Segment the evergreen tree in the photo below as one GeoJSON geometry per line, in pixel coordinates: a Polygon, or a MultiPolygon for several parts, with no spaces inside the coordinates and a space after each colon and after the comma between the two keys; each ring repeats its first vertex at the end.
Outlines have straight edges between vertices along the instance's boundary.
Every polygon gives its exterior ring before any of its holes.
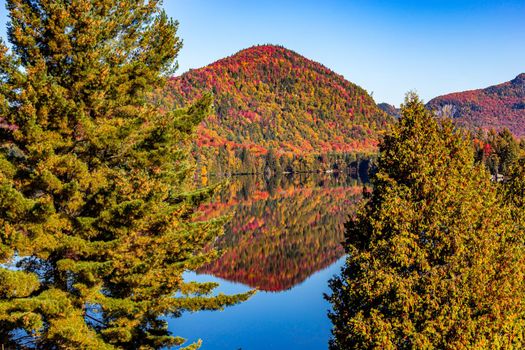
{"type": "Polygon", "coordinates": [[[473,159],[473,149],[467,136],[455,128],[450,120],[437,121],[415,95],[409,95],[402,109],[402,118],[381,144],[378,171],[373,180],[374,190],[366,204],[347,225],[345,248],[349,255],[340,275],[331,281],[332,295],[327,296],[333,307],[330,317],[333,323],[332,349],[517,349],[525,347],[524,297],[524,276],[522,232],[513,222],[486,170],[473,159]]]}
{"type": "Polygon", "coordinates": [[[503,201],[508,207],[511,213],[514,224],[521,230],[525,229],[525,158],[521,158],[513,163],[508,172],[505,180],[499,188],[502,194],[503,201]]]}
{"type": "Polygon", "coordinates": [[[194,270],[215,258],[216,252],[204,249],[222,230],[222,220],[194,223],[190,220],[196,206],[208,197],[211,189],[192,191],[189,185],[193,168],[187,156],[194,127],[210,112],[211,97],[206,95],[190,107],[170,112],[163,112],[151,102],[149,94],[164,83],[166,77],[175,67],[175,58],[182,44],[176,35],[177,23],[167,18],[157,0],[112,1],[106,0],[7,0],[10,21],[8,32],[12,53],[2,44],[0,50],[0,227],[0,262],[17,268],[0,267],[0,342],[9,348],[84,349],[151,349],[182,344],[184,340],[169,334],[163,315],[179,316],[183,311],[219,309],[246,299],[250,293],[236,296],[211,295],[216,284],[184,282],[183,271],[194,270]]]}
{"type": "Polygon", "coordinates": [[[488,168],[493,175],[501,174],[507,176],[510,170],[519,158],[521,152],[520,145],[509,130],[510,129],[505,128],[498,133],[492,128],[486,135],[479,129],[476,135],[472,135],[475,143],[474,148],[476,161],[485,163],[488,168]]]}
{"type": "Polygon", "coordinates": [[[264,173],[267,175],[272,175],[279,174],[281,173],[281,169],[278,156],[274,148],[270,148],[266,154],[265,163],[264,173]]]}
{"type": "Polygon", "coordinates": [[[502,174],[507,175],[509,172],[513,164],[518,160],[520,152],[518,142],[514,138],[514,137],[507,127],[498,133],[497,140],[495,144],[495,152],[499,155],[500,161],[500,167],[499,169],[502,174]]]}

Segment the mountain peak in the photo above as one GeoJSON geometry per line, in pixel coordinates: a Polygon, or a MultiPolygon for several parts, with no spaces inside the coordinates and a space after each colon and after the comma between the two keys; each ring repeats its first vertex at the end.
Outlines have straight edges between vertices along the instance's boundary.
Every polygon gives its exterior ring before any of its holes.
{"type": "Polygon", "coordinates": [[[295,52],[289,49],[288,49],[281,45],[267,44],[263,44],[261,45],[255,45],[242,50],[237,53],[238,54],[244,53],[259,54],[284,53],[291,53],[296,54],[295,52]]]}
{"type": "Polygon", "coordinates": [[[283,46],[279,45],[267,44],[262,45],[255,45],[241,50],[234,54],[228,57],[250,57],[254,58],[267,56],[265,57],[292,56],[290,55],[297,56],[302,56],[297,53],[283,46]]]}
{"type": "Polygon", "coordinates": [[[379,102],[378,107],[387,114],[395,118],[399,118],[400,116],[400,109],[396,107],[393,105],[386,103],[380,103],[379,102]]]}
{"type": "Polygon", "coordinates": [[[521,73],[512,80],[511,83],[517,85],[525,85],[525,73],[521,73]]]}
{"type": "Polygon", "coordinates": [[[266,45],[255,45],[249,48],[243,49],[232,55],[217,61],[212,64],[213,65],[219,64],[230,61],[235,60],[257,60],[262,58],[275,57],[282,57],[294,55],[298,55],[298,54],[290,50],[278,45],[264,44],[266,45]]]}
{"type": "Polygon", "coordinates": [[[229,161],[229,168],[235,171],[249,172],[241,167],[246,163],[235,159],[253,159],[259,171],[268,153],[276,153],[278,159],[288,159],[289,163],[282,163],[291,168],[312,164],[326,155],[375,151],[381,132],[392,119],[379,109],[369,94],[363,89],[318,63],[278,45],[260,45],[245,49],[200,69],[193,70],[171,79],[166,96],[177,107],[200,96],[203,91],[212,91],[214,96],[215,113],[203,121],[198,131],[197,148],[201,150],[202,160],[208,170],[219,168],[219,162],[229,161]]]}
{"type": "Polygon", "coordinates": [[[247,67],[255,71],[259,71],[258,67],[276,67],[281,69],[285,66],[309,66],[310,68],[325,74],[336,74],[323,65],[314,61],[308,59],[300,54],[281,45],[265,44],[263,45],[257,45],[241,50],[230,56],[219,60],[206,67],[214,69],[226,66],[230,68],[236,67],[242,70],[247,67]],[[282,61],[290,62],[288,65],[282,61]]]}

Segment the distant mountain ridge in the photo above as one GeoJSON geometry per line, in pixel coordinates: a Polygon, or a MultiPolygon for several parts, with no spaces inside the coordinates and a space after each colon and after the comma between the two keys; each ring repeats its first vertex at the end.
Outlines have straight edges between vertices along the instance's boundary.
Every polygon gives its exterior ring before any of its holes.
{"type": "Polygon", "coordinates": [[[305,169],[309,167],[334,166],[341,154],[375,152],[380,135],[393,119],[378,108],[371,96],[363,89],[323,66],[283,47],[271,45],[263,45],[249,48],[200,69],[191,70],[178,77],[172,78],[163,93],[168,106],[180,106],[199,97],[206,91],[212,91],[215,101],[215,112],[199,126],[196,147],[198,161],[209,170],[221,171],[227,168],[235,172],[250,172],[259,171],[273,161],[283,170],[305,169]]]}
{"type": "Polygon", "coordinates": [[[499,131],[507,127],[514,135],[521,138],[525,136],[525,73],[522,73],[512,80],[504,83],[481,89],[453,93],[437,97],[428,102],[427,106],[441,114],[452,116],[459,124],[471,129],[494,129],[499,131]]]}
{"type": "Polygon", "coordinates": [[[379,103],[378,106],[380,109],[389,115],[395,118],[399,118],[400,116],[400,109],[394,106],[387,103],[379,103]]]}

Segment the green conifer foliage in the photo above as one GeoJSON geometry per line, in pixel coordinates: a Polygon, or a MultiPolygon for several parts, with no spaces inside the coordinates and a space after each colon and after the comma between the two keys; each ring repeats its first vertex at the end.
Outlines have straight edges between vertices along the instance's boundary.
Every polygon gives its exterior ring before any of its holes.
{"type": "Polygon", "coordinates": [[[520,158],[511,165],[507,174],[506,178],[501,185],[500,189],[504,202],[508,207],[511,213],[513,221],[519,230],[525,230],[525,158],[520,158]]]}
{"type": "Polygon", "coordinates": [[[330,317],[333,323],[332,349],[517,349],[525,347],[524,328],[524,275],[522,233],[513,221],[486,169],[474,160],[469,138],[448,120],[437,121],[415,95],[409,95],[402,110],[402,118],[381,144],[377,175],[374,180],[374,191],[359,213],[347,224],[346,247],[348,258],[340,276],[331,281],[332,294],[327,297],[333,307],[330,317]]]}
{"type": "Polygon", "coordinates": [[[498,172],[506,175],[509,173],[510,169],[515,163],[518,160],[520,151],[518,142],[514,138],[511,132],[506,128],[505,128],[497,134],[493,139],[490,139],[490,132],[489,135],[489,143],[493,145],[494,149],[494,153],[497,154],[500,161],[498,172]]]}
{"type": "Polygon", "coordinates": [[[0,50],[0,261],[4,265],[0,269],[0,342],[9,348],[33,347],[51,349],[152,349],[183,344],[184,340],[170,335],[162,315],[179,316],[183,311],[213,310],[245,300],[250,294],[230,296],[212,294],[215,284],[185,282],[182,277],[184,271],[195,269],[215,258],[217,253],[204,248],[222,231],[222,220],[194,223],[190,220],[197,205],[209,196],[211,189],[194,191],[189,184],[193,169],[188,154],[194,127],[210,112],[211,98],[208,94],[188,108],[166,112],[152,104],[148,94],[163,84],[168,73],[173,70],[181,42],[176,35],[177,23],[167,18],[156,0],[115,1],[103,0],[7,0],[10,22],[8,31],[12,54],[2,44],[0,50]]]}

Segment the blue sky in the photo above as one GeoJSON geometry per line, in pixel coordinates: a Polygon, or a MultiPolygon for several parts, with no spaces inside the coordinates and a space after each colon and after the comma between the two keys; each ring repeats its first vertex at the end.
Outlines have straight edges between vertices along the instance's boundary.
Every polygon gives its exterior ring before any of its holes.
{"type": "MultiPolygon", "coordinates": [[[[179,36],[184,40],[184,47],[179,56],[179,74],[191,68],[197,68],[256,44],[280,44],[321,63],[371,92],[376,101],[400,104],[407,90],[416,90],[425,101],[443,93],[483,87],[509,80],[525,70],[525,0],[492,1],[476,0],[455,1],[443,0],[398,1],[394,0],[327,0],[321,1],[299,0],[165,0],[164,6],[168,14],[180,22],[179,36]]],[[[1,34],[5,36],[6,13],[2,4],[0,20],[1,34]]]]}

